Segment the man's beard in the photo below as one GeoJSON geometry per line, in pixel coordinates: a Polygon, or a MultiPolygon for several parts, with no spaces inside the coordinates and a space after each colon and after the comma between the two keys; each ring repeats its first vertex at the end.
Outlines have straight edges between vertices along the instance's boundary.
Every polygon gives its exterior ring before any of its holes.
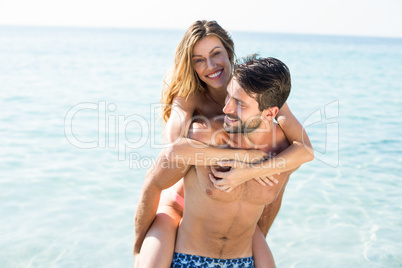
{"type": "Polygon", "coordinates": [[[259,115],[255,115],[250,118],[245,122],[242,121],[238,116],[230,114],[226,115],[236,119],[238,124],[237,126],[231,126],[224,122],[223,127],[226,132],[232,134],[241,133],[246,134],[244,133],[249,133],[255,131],[260,126],[262,121],[261,116],[261,112],[259,115]]]}

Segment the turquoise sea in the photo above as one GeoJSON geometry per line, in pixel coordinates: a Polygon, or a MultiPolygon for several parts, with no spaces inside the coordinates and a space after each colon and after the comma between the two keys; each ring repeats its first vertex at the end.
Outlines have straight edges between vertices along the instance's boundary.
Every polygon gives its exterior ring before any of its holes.
{"type": "MultiPolygon", "coordinates": [[[[172,64],[175,48],[184,32],[163,30],[21,27],[1,26],[0,31],[0,196],[0,267],[132,267],[133,219],[144,175],[159,151],[161,140],[161,125],[156,119],[164,74],[172,64]]],[[[278,267],[402,267],[402,132],[402,39],[232,32],[238,57],[257,52],[264,56],[278,57],[290,67],[293,87],[288,103],[300,122],[304,124],[316,151],[316,160],[306,164],[293,174],[286,189],[282,208],[267,238],[278,267]]]]}

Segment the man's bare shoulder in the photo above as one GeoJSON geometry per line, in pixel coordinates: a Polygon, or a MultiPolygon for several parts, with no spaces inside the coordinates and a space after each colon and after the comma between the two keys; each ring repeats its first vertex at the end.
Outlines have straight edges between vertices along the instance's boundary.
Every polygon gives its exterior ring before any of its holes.
{"type": "Polygon", "coordinates": [[[272,150],[274,154],[278,154],[290,146],[290,144],[285,135],[285,134],[282,129],[278,124],[275,124],[275,137],[273,145],[273,150],[272,150]]]}
{"type": "Polygon", "coordinates": [[[226,145],[226,142],[228,135],[223,128],[223,117],[216,117],[211,119],[203,118],[198,118],[194,119],[190,126],[188,133],[188,138],[190,138],[210,145],[217,146],[222,146],[226,145]]]}

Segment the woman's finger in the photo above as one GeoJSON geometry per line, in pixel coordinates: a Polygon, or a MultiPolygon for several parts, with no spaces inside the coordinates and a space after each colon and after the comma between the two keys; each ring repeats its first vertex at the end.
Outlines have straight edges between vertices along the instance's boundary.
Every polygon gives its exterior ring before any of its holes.
{"type": "Polygon", "coordinates": [[[226,186],[227,182],[223,180],[219,179],[217,179],[211,174],[209,174],[209,177],[211,181],[214,185],[215,187],[220,189],[222,187],[227,186],[227,184],[226,186]]]}
{"type": "Polygon", "coordinates": [[[268,175],[270,176],[266,176],[264,179],[264,181],[269,181],[269,182],[277,184],[278,182],[278,180],[272,175],[268,175]]]}
{"type": "Polygon", "coordinates": [[[212,172],[215,177],[225,179],[229,177],[230,175],[230,171],[224,172],[218,171],[215,169],[211,169],[212,172]]]}
{"type": "Polygon", "coordinates": [[[231,187],[231,182],[229,180],[225,179],[220,179],[219,181],[219,185],[230,187],[231,187]]]}
{"type": "Polygon", "coordinates": [[[234,189],[231,187],[229,187],[224,191],[228,193],[232,191],[234,189]]]}
{"type": "Polygon", "coordinates": [[[276,184],[278,184],[278,180],[272,175],[271,175],[269,176],[268,176],[271,181],[276,184]]]}
{"type": "Polygon", "coordinates": [[[269,178],[268,177],[265,177],[261,178],[264,182],[270,186],[273,186],[273,184],[269,178]]]}
{"type": "Polygon", "coordinates": [[[218,177],[218,174],[222,172],[217,171],[215,168],[211,167],[212,174],[216,177],[218,177]]]}
{"type": "Polygon", "coordinates": [[[227,191],[230,187],[222,185],[214,185],[215,187],[216,188],[221,191],[227,192],[227,191]]]}
{"type": "Polygon", "coordinates": [[[260,184],[263,186],[267,186],[266,185],[263,180],[259,177],[253,179],[255,180],[260,184]]]}
{"type": "Polygon", "coordinates": [[[214,175],[210,173],[208,174],[211,181],[215,186],[217,181],[217,180],[214,176],[214,175]]]}

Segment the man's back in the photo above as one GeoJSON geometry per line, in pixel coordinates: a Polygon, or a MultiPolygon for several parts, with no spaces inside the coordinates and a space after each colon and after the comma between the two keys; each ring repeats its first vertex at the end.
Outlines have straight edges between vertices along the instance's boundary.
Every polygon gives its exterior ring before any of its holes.
{"type": "MultiPolygon", "coordinates": [[[[255,181],[251,180],[235,188],[229,193],[221,191],[215,188],[209,177],[212,172],[210,167],[197,166],[191,168],[184,179],[185,195],[185,206],[183,219],[179,229],[176,244],[176,252],[222,259],[240,258],[251,256],[252,237],[255,231],[256,224],[260,217],[265,205],[274,202],[285,183],[281,183],[271,188],[263,187],[255,181]]],[[[192,138],[215,145],[220,145],[224,141],[223,132],[216,136],[212,134],[222,126],[222,121],[212,123],[213,127],[207,133],[204,129],[192,131],[192,138]],[[211,137],[219,137],[211,142],[211,137]]],[[[277,153],[289,146],[281,128],[276,128],[275,133],[276,148],[269,146],[265,147],[265,152],[277,153]]],[[[286,182],[289,172],[277,178],[279,181],[286,182]]],[[[239,144],[235,147],[248,148],[243,144],[239,144]]]]}

